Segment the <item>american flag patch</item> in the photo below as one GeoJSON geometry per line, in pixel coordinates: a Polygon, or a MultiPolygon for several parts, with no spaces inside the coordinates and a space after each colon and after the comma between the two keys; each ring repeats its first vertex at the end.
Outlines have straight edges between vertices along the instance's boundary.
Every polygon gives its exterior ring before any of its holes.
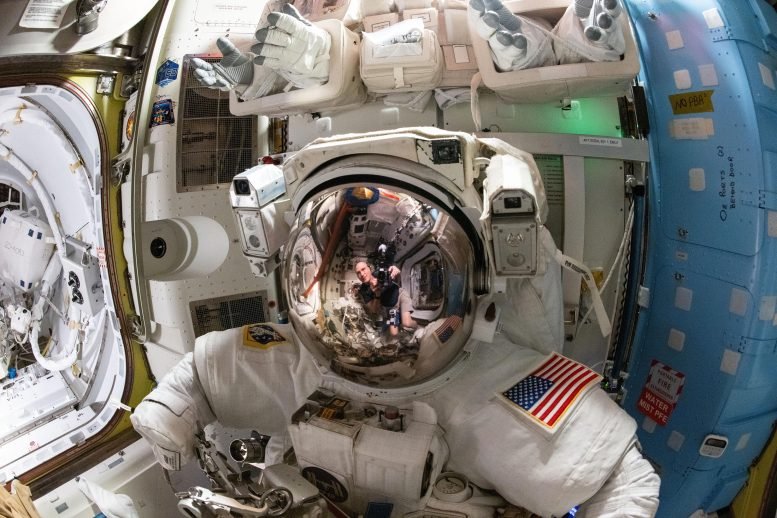
{"type": "Polygon", "coordinates": [[[456,329],[460,326],[462,321],[461,317],[455,315],[451,315],[434,331],[441,343],[445,343],[452,336],[456,329]]]}
{"type": "Polygon", "coordinates": [[[547,429],[553,430],[573,404],[587,389],[601,381],[601,376],[587,367],[566,357],[553,353],[549,359],[527,376],[500,395],[509,402],[511,407],[517,406],[522,412],[528,415],[547,429]]]}

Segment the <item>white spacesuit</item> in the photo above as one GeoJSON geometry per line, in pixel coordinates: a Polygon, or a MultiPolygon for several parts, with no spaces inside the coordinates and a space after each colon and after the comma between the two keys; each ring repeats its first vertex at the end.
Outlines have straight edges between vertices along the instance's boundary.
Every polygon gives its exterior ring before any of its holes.
{"type": "Polygon", "coordinates": [[[542,226],[547,210],[541,178],[531,156],[493,139],[478,139],[466,134],[427,128],[320,139],[284,163],[285,192],[262,196],[278,183],[278,168],[263,166],[234,178],[231,197],[246,254],[257,271],[269,271],[272,261],[281,262],[291,324],[258,324],[205,335],[132,413],[133,426],[150,442],[163,467],[176,470],[195,457],[196,432],[211,421],[268,435],[267,465],[282,461],[282,453],[293,446],[296,468],[332,503],[349,513],[370,515],[375,504],[388,505],[392,516],[431,510],[486,517],[510,503],[544,516],[561,516],[577,505],[586,516],[652,516],[657,508],[659,479],[638,451],[634,435],[636,423],[599,388],[600,375],[558,353],[562,344],[560,272],[550,234],[542,226]],[[401,283],[411,294],[417,327],[388,338],[378,323],[364,319],[349,296],[355,277],[352,266],[357,261],[372,261],[378,269],[391,262],[401,268],[401,283]],[[295,222],[284,229],[283,211],[294,212],[295,222]],[[370,253],[381,245],[391,251],[389,259],[370,253]]]}

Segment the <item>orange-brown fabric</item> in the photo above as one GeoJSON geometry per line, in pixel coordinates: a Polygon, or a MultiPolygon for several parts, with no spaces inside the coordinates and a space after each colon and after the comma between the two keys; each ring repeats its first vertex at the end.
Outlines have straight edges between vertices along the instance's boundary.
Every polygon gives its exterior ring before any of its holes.
{"type": "Polygon", "coordinates": [[[0,486],[0,518],[41,518],[33,504],[29,488],[17,480],[14,480],[11,485],[11,492],[9,493],[4,486],[0,486]]]}

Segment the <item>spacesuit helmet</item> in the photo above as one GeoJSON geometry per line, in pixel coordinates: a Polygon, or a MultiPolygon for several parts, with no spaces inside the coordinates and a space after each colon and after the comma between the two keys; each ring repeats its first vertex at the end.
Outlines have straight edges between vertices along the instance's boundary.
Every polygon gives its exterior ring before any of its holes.
{"type": "Polygon", "coordinates": [[[419,384],[443,372],[460,357],[471,331],[473,307],[472,292],[473,244],[458,218],[422,192],[380,182],[356,183],[349,179],[348,183],[332,184],[309,195],[296,212],[289,240],[283,252],[283,279],[291,322],[302,345],[308,348],[321,363],[345,379],[370,387],[395,388],[419,384]]]}

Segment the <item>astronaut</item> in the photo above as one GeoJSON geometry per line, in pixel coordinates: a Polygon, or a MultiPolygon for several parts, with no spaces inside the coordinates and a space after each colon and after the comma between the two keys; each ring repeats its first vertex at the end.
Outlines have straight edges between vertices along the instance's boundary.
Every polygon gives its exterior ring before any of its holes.
{"type": "MultiPolygon", "coordinates": [[[[543,516],[561,516],[578,505],[584,516],[653,516],[658,506],[659,478],[638,450],[635,437],[636,423],[599,388],[600,375],[560,354],[563,332],[559,255],[545,226],[547,207],[542,179],[531,156],[499,141],[428,127],[320,139],[291,157],[282,168],[287,192],[273,200],[250,206],[278,168],[264,165],[235,177],[230,195],[238,224],[250,213],[264,220],[260,227],[283,231],[284,208],[293,214],[293,223],[278,248],[290,324],[263,323],[200,336],[189,353],[138,406],[131,417],[135,429],[150,442],[159,461],[166,469],[178,469],[196,456],[197,432],[212,421],[271,437],[265,459],[268,468],[288,462],[334,506],[347,513],[364,514],[379,507],[395,516],[445,510],[480,518],[513,504],[543,516]],[[393,260],[400,269],[423,333],[410,343],[357,343],[343,321],[343,298],[353,281],[354,250],[346,236],[352,186],[379,183],[398,214],[396,222],[366,220],[364,248],[370,248],[392,236],[401,246],[393,260]],[[400,203],[411,196],[418,200],[417,207],[433,207],[433,223],[424,233],[409,224],[418,211],[402,212],[400,203]],[[424,293],[434,283],[434,296],[424,293]]],[[[263,256],[244,245],[244,253],[251,262],[271,260],[263,256]]],[[[269,246],[275,241],[253,234],[269,246]]]]}
{"type": "Polygon", "coordinates": [[[392,336],[396,336],[399,332],[399,325],[409,328],[417,326],[410,315],[411,302],[406,292],[393,280],[401,273],[396,266],[391,265],[384,274],[382,280],[379,275],[375,275],[368,264],[363,261],[358,261],[355,267],[355,271],[360,282],[356,291],[356,295],[359,301],[371,314],[378,315],[388,313],[386,324],[387,329],[392,336]]]}

